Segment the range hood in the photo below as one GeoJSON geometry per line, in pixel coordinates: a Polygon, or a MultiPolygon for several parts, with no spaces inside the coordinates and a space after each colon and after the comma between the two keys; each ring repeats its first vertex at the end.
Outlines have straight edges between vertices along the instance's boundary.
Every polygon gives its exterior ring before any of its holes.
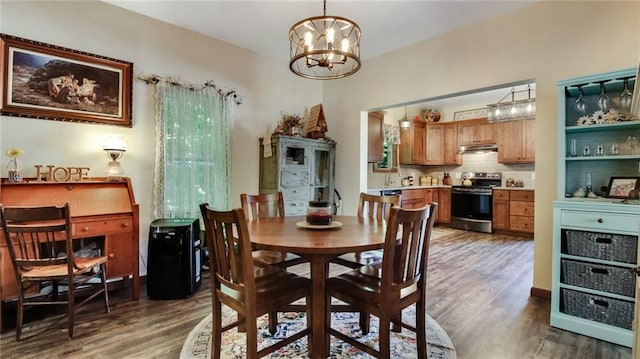
{"type": "Polygon", "coordinates": [[[460,146],[458,148],[458,153],[464,154],[465,153],[479,153],[492,152],[496,152],[498,148],[496,144],[482,144],[478,145],[474,145],[460,146]]]}

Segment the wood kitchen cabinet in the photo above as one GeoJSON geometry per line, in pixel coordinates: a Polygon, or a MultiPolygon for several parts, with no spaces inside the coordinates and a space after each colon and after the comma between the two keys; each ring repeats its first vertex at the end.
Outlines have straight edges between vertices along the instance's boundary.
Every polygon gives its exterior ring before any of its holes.
{"type": "Polygon", "coordinates": [[[437,223],[450,224],[451,222],[451,188],[438,188],[437,191],[438,194],[437,201],[439,205],[437,210],[438,212],[436,221],[437,223]]]}
{"type": "Polygon", "coordinates": [[[404,128],[400,125],[400,135],[399,156],[399,163],[403,165],[427,165],[426,156],[426,123],[419,120],[413,120],[408,128],[404,128]]]}
{"type": "Polygon", "coordinates": [[[443,165],[462,165],[462,156],[458,152],[458,123],[454,122],[446,122],[441,124],[443,128],[443,136],[444,148],[443,165]]]}
{"type": "Polygon", "coordinates": [[[373,162],[377,163],[382,161],[383,157],[383,148],[384,136],[383,132],[384,116],[384,112],[380,111],[375,112],[370,112],[368,115],[368,161],[369,163],[373,162]]]}
{"type": "Polygon", "coordinates": [[[497,189],[493,191],[493,211],[492,226],[494,230],[505,230],[517,232],[530,233],[534,233],[534,191],[530,190],[505,190],[497,189]]]}
{"type": "Polygon", "coordinates": [[[426,165],[440,165],[444,164],[445,149],[444,136],[444,126],[440,124],[428,124],[426,127],[426,165]]]}
{"type": "Polygon", "coordinates": [[[498,147],[498,162],[503,163],[535,163],[535,120],[515,120],[496,123],[496,140],[498,147]]]}
{"type": "Polygon", "coordinates": [[[424,190],[420,189],[409,189],[405,190],[402,190],[401,197],[401,207],[411,209],[420,208],[425,206],[427,202],[425,200],[425,194],[424,190]]]}
{"type": "Polygon", "coordinates": [[[492,226],[494,230],[508,230],[509,226],[509,190],[493,190],[493,203],[492,226]]]}
{"type": "Polygon", "coordinates": [[[484,119],[479,119],[460,121],[457,123],[458,137],[458,145],[460,146],[486,144],[494,144],[496,140],[495,135],[495,128],[493,123],[489,123],[485,117],[484,119]]]}

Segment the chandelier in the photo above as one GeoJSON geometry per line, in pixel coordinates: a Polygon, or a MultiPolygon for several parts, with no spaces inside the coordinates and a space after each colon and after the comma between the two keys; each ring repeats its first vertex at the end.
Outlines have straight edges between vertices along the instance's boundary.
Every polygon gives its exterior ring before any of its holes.
{"type": "Polygon", "coordinates": [[[290,70],[300,76],[311,79],[334,79],[346,77],[358,71],[361,66],[360,55],[360,40],[361,32],[359,26],[351,20],[342,17],[326,15],[326,0],[324,0],[324,7],[323,16],[311,17],[300,21],[292,26],[289,33],[290,45],[290,70]]]}
{"type": "Polygon", "coordinates": [[[536,99],[531,97],[531,93],[532,89],[530,83],[525,90],[516,91],[513,87],[510,92],[495,104],[491,104],[487,105],[488,113],[488,122],[494,122],[507,121],[521,119],[535,119],[536,107],[536,99]],[[527,98],[520,100],[515,99],[517,93],[527,93],[527,98]],[[511,100],[504,101],[509,98],[511,100]]]}

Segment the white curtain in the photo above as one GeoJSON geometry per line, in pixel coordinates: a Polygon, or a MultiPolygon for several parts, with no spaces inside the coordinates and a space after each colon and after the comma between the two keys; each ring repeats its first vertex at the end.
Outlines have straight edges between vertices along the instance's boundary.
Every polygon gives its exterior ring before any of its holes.
{"type": "Polygon", "coordinates": [[[156,86],[156,148],[154,186],[154,214],[156,218],[200,218],[199,204],[206,202],[216,209],[229,210],[230,176],[230,149],[231,107],[235,96],[224,95],[212,85],[206,85],[200,88],[170,80],[154,78],[156,86]]]}

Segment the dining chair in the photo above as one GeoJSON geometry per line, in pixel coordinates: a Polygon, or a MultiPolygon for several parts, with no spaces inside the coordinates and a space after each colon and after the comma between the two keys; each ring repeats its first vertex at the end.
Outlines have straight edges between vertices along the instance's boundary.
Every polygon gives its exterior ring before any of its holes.
{"type": "Polygon", "coordinates": [[[5,207],[0,205],[0,215],[5,239],[13,267],[18,288],[18,304],[16,330],[16,341],[20,341],[22,332],[24,314],[25,308],[47,305],[67,305],[68,338],[73,338],[75,312],[98,295],[104,294],[104,311],[110,313],[105,271],[106,256],[88,258],[75,256],[71,233],[71,225],[69,203],[61,207],[52,206],[38,207],[5,207]],[[82,291],[84,299],[76,304],[75,294],[82,291]],[[67,290],[66,294],[60,293],[61,286],[65,286],[67,290]],[[44,296],[47,291],[46,287],[52,287],[49,295],[44,296]],[[91,281],[98,277],[100,281],[91,281]]]}
{"type": "MultiPolygon", "coordinates": [[[[284,202],[282,192],[278,192],[271,194],[267,194],[251,195],[244,193],[240,195],[241,201],[241,205],[245,214],[245,218],[249,221],[267,218],[284,217],[285,213],[284,202]]],[[[266,250],[254,250],[253,255],[254,261],[259,265],[273,265],[284,268],[307,262],[307,260],[301,257],[291,253],[266,250]]]]}
{"type": "MultiPolygon", "coordinates": [[[[395,323],[415,333],[417,345],[417,358],[427,358],[426,329],[426,276],[430,239],[438,204],[433,202],[420,209],[404,209],[397,207],[391,208],[385,239],[382,264],[380,268],[365,266],[328,279],[326,283],[326,318],[327,322],[326,343],[330,343],[330,335],[336,337],[377,358],[390,358],[390,324],[395,323]],[[345,303],[355,310],[379,317],[379,350],[373,348],[338,330],[331,327],[331,298],[335,298],[345,303]],[[416,319],[415,326],[402,321],[401,311],[414,303],[416,307],[416,319]]],[[[330,348],[324,348],[327,353],[330,348]]]]}
{"type": "Polygon", "coordinates": [[[253,260],[251,244],[243,209],[239,208],[228,211],[214,211],[204,203],[200,205],[204,219],[207,244],[210,254],[209,259],[212,272],[211,278],[212,284],[212,358],[220,359],[221,333],[244,323],[246,330],[246,357],[251,358],[261,357],[306,336],[311,340],[311,330],[309,326],[311,315],[311,280],[273,266],[256,267],[253,260]],[[307,327],[272,345],[258,350],[257,341],[258,337],[256,319],[263,315],[284,309],[293,302],[302,298],[306,298],[307,327]],[[225,305],[238,312],[238,320],[222,326],[221,304],[225,305]]]}
{"type": "MultiPolygon", "coordinates": [[[[401,195],[373,195],[361,192],[359,196],[357,216],[362,218],[366,218],[380,222],[388,220],[391,207],[400,207],[401,195]]],[[[357,253],[347,253],[336,258],[331,262],[354,269],[366,265],[373,265],[380,264],[382,260],[382,250],[369,251],[357,253]]]]}

